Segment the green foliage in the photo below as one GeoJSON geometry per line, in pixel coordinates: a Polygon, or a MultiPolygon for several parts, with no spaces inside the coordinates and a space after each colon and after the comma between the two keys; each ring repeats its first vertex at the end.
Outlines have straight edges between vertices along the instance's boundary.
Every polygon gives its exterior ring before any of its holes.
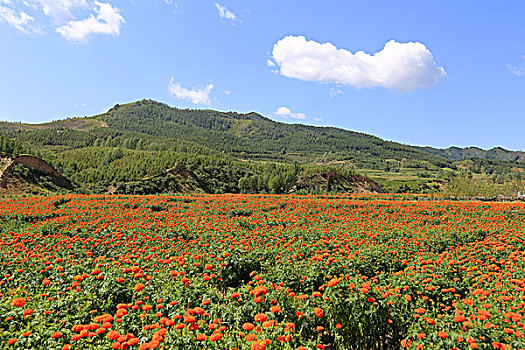
{"type": "Polygon", "coordinates": [[[505,196],[515,196],[519,190],[522,194],[525,190],[525,181],[521,173],[514,173],[506,175],[497,175],[486,177],[474,176],[472,173],[465,172],[455,175],[448,181],[444,188],[446,194],[464,197],[474,197],[478,196],[493,197],[500,195],[505,196]]]}
{"type": "MultiPolygon", "coordinates": [[[[389,191],[424,193],[440,191],[444,182],[453,181],[455,172],[462,170],[479,175],[499,185],[520,182],[514,178],[525,172],[525,163],[518,162],[522,154],[498,148],[491,150],[449,148],[445,150],[410,146],[388,141],[369,135],[336,128],[279,123],[255,113],[242,114],[209,110],[178,109],[150,100],[142,100],[135,103],[116,105],[107,113],[89,118],[79,118],[38,125],[3,123],[0,128],[10,134],[0,134],[0,154],[13,156],[31,150],[65,175],[81,185],[82,191],[106,192],[109,185],[117,186],[117,193],[155,193],[191,191],[215,193],[239,192],[248,193],[287,193],[294,189],[300,177],[324,173],[337,173],[345,178],[359,173],[372,178],[389,191]],[[189,179],[184,176],[153,178],[176,164],[184,164],[199,180],[189,179]]],[[[467,192],[492,191],[489,186],[475,182],[467,192]]],[[[329,191],[343,192],[349,189],[337,184],[329,184],[329,191]]],[[[450,184],[450,191],[468,187],[464,184],[450,184]]],[[[327,190],[300,189],[305,193],[327,190]]]]}
{"type": "Polygon", "coordinates": [[[13,138],[6,134],[0,132],[0,156],[7,156],[14,157],[28,152],[20,143],[19,141],[13,138]]]}

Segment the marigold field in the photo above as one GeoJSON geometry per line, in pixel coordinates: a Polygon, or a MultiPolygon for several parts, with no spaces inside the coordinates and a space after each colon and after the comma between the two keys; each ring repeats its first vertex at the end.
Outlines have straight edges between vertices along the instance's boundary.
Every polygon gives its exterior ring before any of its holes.
{"type": "Polygon", "coordinates": [[[0,349],[418,349],[524,349],[525,309],[525,204],[437,201],[412,201],[402,197],[382,196],[290,196],[262,195],[118,196],[70,196],[26,197],[0,200],[0,349]]]}

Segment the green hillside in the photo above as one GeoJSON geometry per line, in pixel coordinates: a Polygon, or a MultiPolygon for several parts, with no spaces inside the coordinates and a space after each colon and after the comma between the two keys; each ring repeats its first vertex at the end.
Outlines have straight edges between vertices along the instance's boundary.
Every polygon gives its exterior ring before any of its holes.
{"type": "Polygon", "coordinates": [[[438,149],[430,147],[422,147],[421,150],[453,160],[463,160],[473,158],[496,160],[500,160],[518,162],[525,162],[525,152],[519,151],[512,151],[506,150],[500,147],[496,147],[488,150],[484,150],[477,147],[466,147],[468,148],[451,147],[444,149],[438,149]]]}
{"type": "Polygon", "coordinates": [[[178,165],[183,165],[200,179],[198,186],[189,179],[184,180],[189,185],[175,188],[199,188],[209,192],[265,191],[272,192],[285,192],[296,188],[298,178],[305,179],[304,174],[337,172],[349,176],[357,173],[371,178],[388,191],[432,192],[441,190],[456,177],[478,175],[500,184],[510,181],[521,181],[521,174],[525,166],[520,155],[512,156],[512,152],[501,149],[485,151],[473,148],[463,149],[452,148],[444,150],[411,146],[383,140],[374,136],[336,128],[280,123],[255,113],[244,114],[206,110],[177,109],[150,99],[115,106],[106,113],[94,117],[68,119],[42,124],[0,123],[0,132],[12,143],[41,157],[87,192],[104,192],[113,187],[125,192],[142,191],[141,186],[157,187],[164,183],[173,183],[172,177],[180,178],[180,174],[169,176],[171,180],[155,180],[155,186],[150,180],[146,186],[144,181],[178,165]]]}

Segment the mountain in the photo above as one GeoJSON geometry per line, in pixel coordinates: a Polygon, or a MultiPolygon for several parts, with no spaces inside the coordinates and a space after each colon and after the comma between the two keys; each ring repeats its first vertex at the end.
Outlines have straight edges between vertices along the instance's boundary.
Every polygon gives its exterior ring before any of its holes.
{"type": "MultiPolygon", "coordinates": [[[[116,105],[106,113],[91,117],[67,119],[42,124],[0,123],[0,130],[10,142],[39,156],[87,191],[106,192],[107,188],[137,190],[136,185],[154,188],[174,181],[180,174],[169,173],[169,181],[154,177],[182,164],[199,179],[198,184],[191,177],[171,188],[203,189],[209,192],[286,192],[298,187],[298,179],[307,179],[307,173],[318,183],[322,183],[328,174],[336,172],[346,179],[358,174],[371,178],[386,190],[435,191],[461,170],[467,170],[481,175],[506,176],[516,168],[525,169],[524,156],[499,148],[487,151],[474,148],[451,148],[444,150],[428,147],[415,147],[381,139],[372,135],[331,127],[279,123],[256,113],[245,114],[207,110],[178,109],[150,99],[126,104],[116,105]]],[[[307,186],[305,191],[318,191],[331,187],[323,186],[307,186]]],[[[340,185],[331,188],[346,188],[340,185]]]]}
{"type": "Polygon", "coordinates": [[[255,113],[241,114],[233,112],[221,112],[210,110],[195,110],[174,108],[158,102],[146,100],[124,105],[117,105],[104,114],[89,118],[80,118],[33,125],[29,124],[0,123],[0,130],[19,133],[19,140],[38,145],[79,148],[93,146],[96,138],[107,138],[109,134],[119,138],[125,134],[152,140],[183,140],[224,153],[239,159],[312,162],[343,161],[352,162],[359,166],[366,165],[372,160],[403,159],[428,161],[439,166],[449,165],[441,157],[432,155],[425,151],[409,146],[382,140],[374,136],[332,127],[320,127],[298,124],[286,124],[277,122],[255,113]]]}
{"type": "Polygon", "coordinates": [[[462,160],[474,158],[518,162],[525,162],[525,152],[519,151],[511,151],[498,147],[486,150],[476,147],[458,148],[460,147],[451,147],[444,149],[439,149],[431,147],[418,147],[419,149],[452,160],[462,160]]]}

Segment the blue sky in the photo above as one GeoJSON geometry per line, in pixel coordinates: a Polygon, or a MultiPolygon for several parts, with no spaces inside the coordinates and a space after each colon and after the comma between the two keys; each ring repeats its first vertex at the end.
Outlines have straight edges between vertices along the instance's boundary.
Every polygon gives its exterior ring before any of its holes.
{"type": "Polygon", "coordinates": [[[255,111],[278,121],[335,126],[368,133],[403,143],[441,147],[474,145],[488,148],[499,146],[515,150],[525,150],[525,20],[525,1],[341,1],[171,0],[0,0],[0,120],[35,122],[97,114],[114,105],[146,98],[162,101],[172,106],[246,112],[255,111]]]}

